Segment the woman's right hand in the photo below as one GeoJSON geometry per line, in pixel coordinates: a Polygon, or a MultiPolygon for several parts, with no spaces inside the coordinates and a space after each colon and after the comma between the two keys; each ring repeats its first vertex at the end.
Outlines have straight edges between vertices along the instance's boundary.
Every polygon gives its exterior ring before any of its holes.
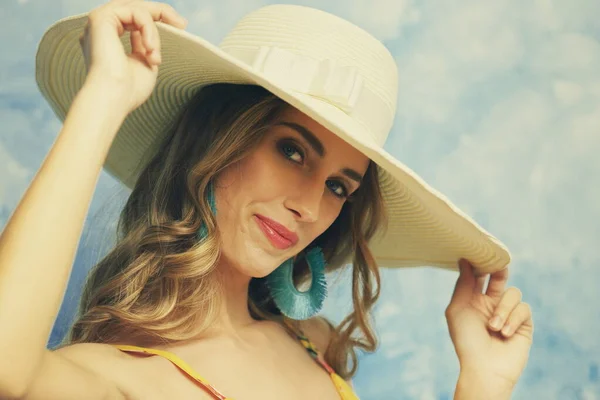
{"type": "Polygon", "coordinates": [[[116,91],[118,96],[123,99],[128,113],[134,110],[146,101],[152,92],[157,78],[158,66],[161,62],[161,47],[159,33],[154,21],[161,21],[181,29],[186,27],[187,21],[168,4],[138,0],[112,0],[107,3],[91,11],[88,15],[88,21],[80,40],[88,73],[86,83],[92,82],[116,91]],[[132,54],[126,54],[120,38],[126,30],[131,32],[132,54]]]}

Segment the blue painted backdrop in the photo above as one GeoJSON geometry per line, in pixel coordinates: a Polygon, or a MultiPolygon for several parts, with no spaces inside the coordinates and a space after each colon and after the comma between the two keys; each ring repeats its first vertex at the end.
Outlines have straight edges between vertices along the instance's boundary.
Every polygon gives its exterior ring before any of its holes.
{"type": "MultiPolygon", "coordinates": [[[[512,248],[514,259],[510,284],[520,287],[534,311],[536,330],[530,362],[515,392],[514,399],[600,399],[599,371],[600,357],[599,233],[600,209],[600,3],[596,0],[506,0],[497,2],[434,0],[297,1],[333,12],[369,30],[386,44],[399,63],[401,89],[398,116],[387,148],[512,248]]],[[[426,268],[383,271],[382,297],[375,314],[381,346],[375,354],[362,356],[355,386],[362,399],[450,399],[459,370],[443,316],[457,274],[426,268]]],[[[34,79],[34,59],[37,44],[47,26],[62,17],[86,11],[102,3],[98,0],[3,0],[0,6],[2,52],[0,63],[0,228],[5,224],[52,143],[61,126],[37,91],[34,79]]],[[[117,214],[127,192],[106,174],[101,175],[76,258],[72,279],[50,343],[56,343],[68,327],[85,272],[110,248],[117,214]]],[[[258,0],[175,0],[170,2],[190,21],[188,30],[217,43],[243,14],[270,2],[258,0]]],[[[337,321],[348,307],[347,275],[337,276],[325,313],[337,321]]]]}

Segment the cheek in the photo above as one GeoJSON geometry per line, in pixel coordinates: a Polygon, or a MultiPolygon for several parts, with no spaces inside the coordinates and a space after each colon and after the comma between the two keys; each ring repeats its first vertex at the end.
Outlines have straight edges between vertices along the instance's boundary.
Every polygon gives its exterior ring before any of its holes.
{"type": "Polygon", "coordinates": [[[245,162],[240,162],[229,167],[220,174],[215,181],[215,192],[217,204],[217,222],[222,234],[229,235],[233,232],[233,228],[238,225],[248,204],[253,201],[253,187],[252,183],[254,179],[252,169],[247,166],[245,162]]]}
{"type": "Polygon", "coordinates": [[[271,203],[268,207],[280,205],[287,194],[289,194],[291,189],[302,184],[302,176],[298,173],[294,173],[293,166],[272,150],[260,147],[256,152],[229,169],[221,181],[221,186],[228,188],[225,197],[230,198],[244,199],[245,204],[256,203],[271,203]]]}
{"type": "MultiPolygon", "coordinates": [[[[252,217],[254,213],[281,209],[287,198],[297,193],[298,189],[313,184],[314,177],[304,175],[298,172],[293,165],[271,150],[266,148],[259,148],[255,153],[227,169],[220,174],[216,182],[216,191],[218,212],[217,221],[223,239],[224,251],[228,252],[234,248],[237,253],[236,257],[250,258],[251,247],[254,239],[251,233],[253,221],[252,217]],[[247,251],[239,251],[245,247],[247,251]],[[249,253],[244,257],[243,253],[249,253]]],[[[338,216],[342,209],[343,203],[326,192],[327,188],[323,188],[323,193],[319,213],[319,219],[316,223],[304,224],[304,231],[303,238],[307,245],[328,229],[338,216]]],[[[251,256],[256,258],[256,253],[251,256]]]]}
{"type": "Polygon", "coordinates": [[[275,189],[279,186],[272,183],[281,181],[278,173],[280,170],[281,165],[276,165],[272,157],[267,156],[260,148],[257,151],[223,171],[217,178],[217,193],[223,201],[224,207],[234,208],[238,208],[243,205],[262,200],[267,197],[262,193],[275,189]]]}
{"type": "Polygon", "coordinates": [[[290,190],[286,187],[282,186],[281,182],[287,182],[281,170],[281,164],[275,165],[277,160],[264,156],[260,157],[250,156],[223,171],[217,178],[215,182],[215,192],[217,204],[217,212],[216,219],[222,242],[222,254],[225,259],[243,273],[250,276],[261,277],[267,275],[283,261],[280,257],[265,252],[261,243],[262,235],[254,225],[253,215],[257,213],[264,213],[281,206],[284,194],[290,190]]]}

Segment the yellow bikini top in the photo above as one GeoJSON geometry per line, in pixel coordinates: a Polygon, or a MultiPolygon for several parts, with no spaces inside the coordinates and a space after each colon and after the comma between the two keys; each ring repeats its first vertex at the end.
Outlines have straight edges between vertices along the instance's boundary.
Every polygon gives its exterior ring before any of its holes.
{"type": "MultiPolygon", "coordinates": [[[[125,352],[141,353],[151,355],[157,355],[166,358],[199,384],[204,390],[218,400],[235,400],[226,396],[213,387],[210,383],[196,372],[184,361],[176,355],[167,351],[128,345],[112,345],[125,352]]],[[[312,342],[305,336],[303,332],[297,332],[295,329],[288,325],[290,329],[306,349],[313,359],[327,371],[339,394],[341,400],[360,400],[348,383],[341,378],[324,360],[312,342]]]]}

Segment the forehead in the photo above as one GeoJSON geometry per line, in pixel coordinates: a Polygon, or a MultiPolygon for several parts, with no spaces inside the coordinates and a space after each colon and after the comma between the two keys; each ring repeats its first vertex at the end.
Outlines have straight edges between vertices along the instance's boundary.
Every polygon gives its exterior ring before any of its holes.
{"type": "Polygon", "coordinates": [[[369,165],[369,159],[362,153],[346,142],[331,131],[324,127],[307,115],[298,110],[293,107],[289,106],[282,112],[278,122],[292,122],[302,126],[314,134],[323,145],[326,154],[326,158],[340,160],[363,175],[369,165]]]}

